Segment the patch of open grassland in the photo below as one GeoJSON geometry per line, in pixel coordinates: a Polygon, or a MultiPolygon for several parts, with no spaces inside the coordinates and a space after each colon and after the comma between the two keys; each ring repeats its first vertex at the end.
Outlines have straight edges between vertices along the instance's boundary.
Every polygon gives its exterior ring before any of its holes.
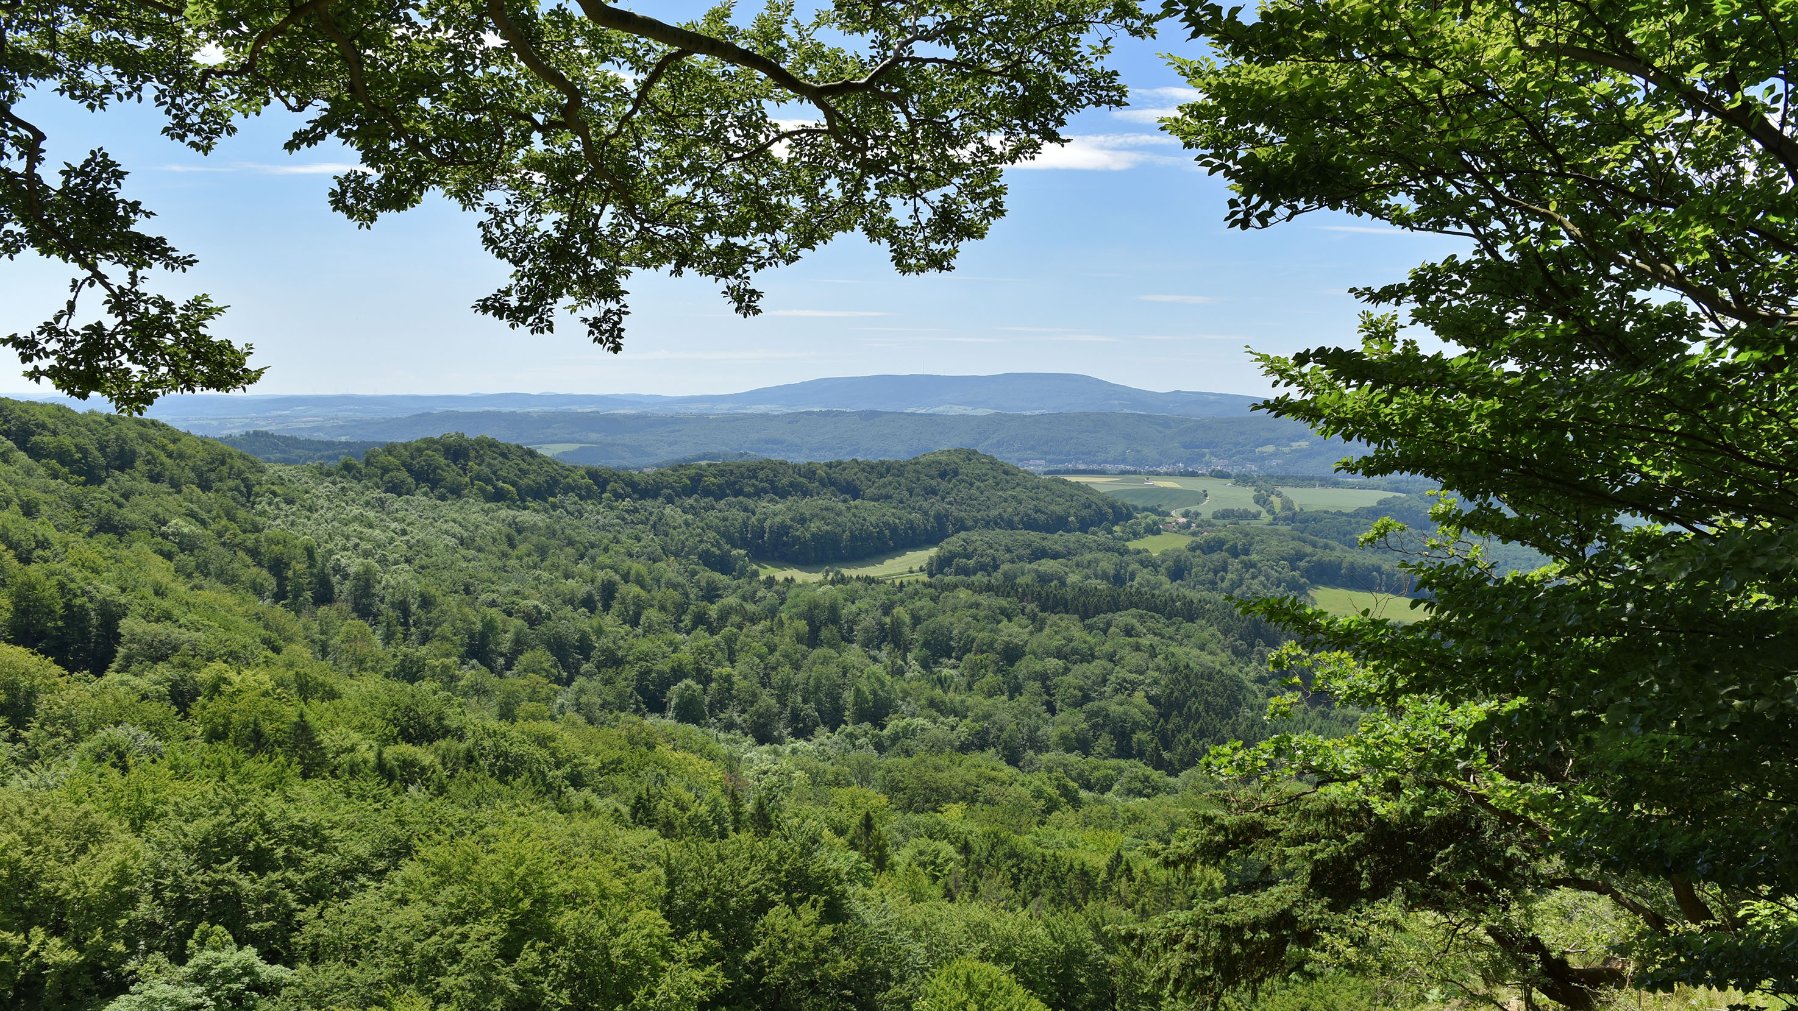
{"type": "Polygon", "coordinates": [[[863,576],[895,582],[924,578],[923,567],[936,546],[932,545],[927,547],[896,552],[845,562],[810,565],[794,565],[784,566],[773,563],[757,563],[762,574],[779,579],[790,578],[798,582],[821,581],[827,571],[834,569],[850,576],[863,576]]]}
{"type": "Polygon", "coordinates": [[[1412,598],[1398,595],[1335,587],[1312,587],[1311,594],[1315,605],[1337,616],[1354,616],[1366,611],[1375,617],[1384,618],[1403,623],[1409,623],[1424,619],[1428,615],[1427,606],[1414,609],[1410,606],[1412,598]]]}

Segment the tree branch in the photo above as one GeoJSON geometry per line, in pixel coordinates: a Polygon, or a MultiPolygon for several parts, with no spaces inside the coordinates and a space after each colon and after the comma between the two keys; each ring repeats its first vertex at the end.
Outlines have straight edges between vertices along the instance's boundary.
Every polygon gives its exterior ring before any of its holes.
{"type": "Polygon", "coordinates": [[[1741,130],[1780,162],[1794,181],[1798,183],[1798,143],[1763,116],[1753,114],[1740,103],[1732,106],[1718,102],[1711,94],[1634,57],[1569,43],[1557,43],[1548,45],[1525,45],[1526,50],[1554,55],[1614,70],[1678,96],[1689,105],[1741,130]]]}
{"type": "Polygon", "coordinates": [[[1650,929],[1658,934],[1668,934],[1669,924],[1664,916],[1607,882],[1573,876],[1551,878],[1547,883],[1551,885],[1606,896],[1622,908],[1636,916],[1650,929]]]}

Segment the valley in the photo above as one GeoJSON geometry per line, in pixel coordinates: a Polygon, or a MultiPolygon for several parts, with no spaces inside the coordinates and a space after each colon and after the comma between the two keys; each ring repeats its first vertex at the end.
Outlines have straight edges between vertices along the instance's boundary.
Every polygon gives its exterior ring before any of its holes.
{"type": "MultiPolygon", "coordinates": [[[[0,714],[3,724],[0,849],[19,870],[3,929],[28,924],[64,955],[6,954],[12,999],[43,1008],[99,1006],[130,989],[132,950],[167,959],[175,986],[214,952],[301,1003],[361,1004],[395,991],[461,1007],[477,970],[527,994],[561,979],[582,987],[682,986],[724,1006],[763,1007],[778,979],[835,989],[853,1006],[889,1006],[946,963],[945,938],[1066,1008],[1153,1001],[1153,949],[1127,944],[1110,928],[1174,917],[1209,881],[1155,856],[1204,795],[1196,765],[1212,745],[1267,736],[1265,657],[1285,636],[1224,596],[1306,592],[1316,584],[1396,578],[1390,566],[1342,544],[1258,524],[1164,542],[1160,518],[1073,481],[1042,477],[965,450],[894,461],[718,463],[634,472],[575,467],[507,443],[457,436],[386,445],[333,464],[275,465],[153,423],[0,400],[0,714]],[[632,925],[628,962],[562,964],[546,977],[539,959],[572,949],[587,917],[632,925]],[[93,921],[116,943],[85,947],[68,925],[93,921]],[[69,892],[69,875],[101,875],[102,888],[69,892]],[[495,950],[476,937],[518,937],[495,950]]],[[[1286,725],[1336,732],[1346,718],[1319,705],[1286,725]]]]}
{"type": "Polygon", "coordinates": [[[0,763],[0,1010],[131,1011],[1767,1011],[1798,1006],[1798,456],[1798,4],[1044,0],[713,3],[0,0],[0,763]]]}

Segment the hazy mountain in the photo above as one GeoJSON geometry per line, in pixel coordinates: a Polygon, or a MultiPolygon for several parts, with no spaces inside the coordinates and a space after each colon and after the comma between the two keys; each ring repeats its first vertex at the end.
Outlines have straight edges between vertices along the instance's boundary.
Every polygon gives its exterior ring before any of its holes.
{"type": "Polygon", "coordinates": [[[193,432],[214,435],[251,431],[314,432],[332,423],[398,418],[440,412],[558,411],[649,414],[711,415],[831,410],[953,414],[1131,413],[1193,418],[1243,416],[1258,398],[1206,392],[1150,392],[1081,375],[1045,373],[1013,373],[985,376],[885,375],[820,379],[735,393],[678,397],[635,394],[328,395],[235,395],[205,394],[165,397],[148,415],[193,432]]]}
{"type": "Polygon", "coordinates": [[[1156,393],[1080,375],[1055,373],[1009,373],[989,376],[885,375],[818,379],[723,396],[670,398],[656,409],[692,413],[732,413],[748,411],[844,410],[920,413],[1130,413],[1193,417],[1243,415],[1259,398],[1227,394],[1179,391],[1156,393]]]}

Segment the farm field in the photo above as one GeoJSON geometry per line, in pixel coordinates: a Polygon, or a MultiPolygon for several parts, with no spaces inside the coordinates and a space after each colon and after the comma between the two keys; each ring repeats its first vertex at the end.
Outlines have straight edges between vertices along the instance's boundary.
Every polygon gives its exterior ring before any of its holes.
{"type": "Polygon", "coordinates": [[[1374,616],[1408,624],[1427,617],[1427,610],[1410,608],[1410,597],[1362,590],[1321,586],[1312,588],[1311,595],[1316,606],[1338,616],[1355,616],[1366,610],[1374,616]]]}
{"type": "Polygon", "coordinates": [[[902,582],[910,578],[922,578],[923,565],[937,547],[932,546],[880,555],[849,562],[796,566],[781,566],[763,562],[758,566],[762,574],[777,579],[790,578],[797,582],[813,582],[823,580],[825,571],[834,569],[850,576],[865,576],[892,582],[902,582]]]}
{"type": "Polygon", "coordinates": [[[1181,547],[1191,539],[1191,535],[1183,532],[1162,532],[1127,542],[1130,547],[1155,552],[1181,547]]]}
{"type": "MultiPolygon", "coordinates": [[[[1228,479],[1205,477],[1178,477],[1154,475],[1073,474],[1060,476],[1137,506],[1170,510],[1190,510],[1199,516],[1210,517],[1216,510],[1225,508],[1258,509],[1253,500],[1254,489],[1239,485],[1228,479]]],[[[1281,490],[1302,510],[1347,511],[1375,504],[1394,493],[1385,490],[1337,487],[1295,487],[1281,486],[1281,490]]]]}
{"type": "Polygon", "coordinates": [[[1394,496],[1394,492],[1388,490],[1341,487],[1282,487],[1282,491],[1302,510],[1331,511],[1349,511],[1377,504],[1382,500],[1394,496]]]}

